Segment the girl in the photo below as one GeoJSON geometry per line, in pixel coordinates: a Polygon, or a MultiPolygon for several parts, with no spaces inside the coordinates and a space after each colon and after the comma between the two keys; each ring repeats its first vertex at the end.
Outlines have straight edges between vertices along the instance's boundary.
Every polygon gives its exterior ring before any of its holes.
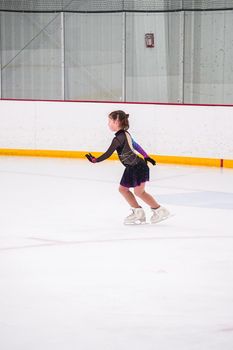
{"type": "Polygon", "coordinates": [[[110,146],[106,152],[96,159],[91,153],[85,155],[90,162],[95,163],[100,162],[110,157],[116,149],[120,160],[125,167],[124,173],[120,182],[119,190],[132,209],[132,214],[125,218],[124,223],[129,224],[145,223],[146,219],[144,211],[137,201],[136,196],[138,197],[151,207],[153,214],[151,218],[151,223],[156,223],[167,218],[169,215],[169,211],[165,208],[160,206],[154,198],[150,194],[145,191],[145,185],[146,181],[149,181],[149,168],[146,162],[151,162],[154,166],[156,163],[132,138],[128,132],[129,126],[129,114],[126,114],[124,111],[118,110],[110,113],[108,117],[108,125],[111,131],[115,132],[115,135],[110,146]],[[145,158],[143,159],[136,154],[135,150],[145,158]],[[134,194],[129,189],[130,187],[134,188],[134,194]]]}

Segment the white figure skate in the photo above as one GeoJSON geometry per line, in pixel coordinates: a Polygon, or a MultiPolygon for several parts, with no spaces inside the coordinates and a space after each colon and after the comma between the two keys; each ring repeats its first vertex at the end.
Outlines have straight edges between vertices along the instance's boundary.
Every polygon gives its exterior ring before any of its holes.
{"type": "Polygon", "coordinates": [[[131,208],[132,212],[130,215],[125,218],[124,223],[125,225],[136,224],[144,224],[146,222],[146,218],[144,210],[141,208],[131,208]]]}
{"type": "Polygon", "coordinates": [[[156,209],[152,209],[153,214],[151,218],[151,224],[154,224],[159,222],[165,220],[171,216],[169,211],[165,208],[161,206],[160,207],[156,209]]]}

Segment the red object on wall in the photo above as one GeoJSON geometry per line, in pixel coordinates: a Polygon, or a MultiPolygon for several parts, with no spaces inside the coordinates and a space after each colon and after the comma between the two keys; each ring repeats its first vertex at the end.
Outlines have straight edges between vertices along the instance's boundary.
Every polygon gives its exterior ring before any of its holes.
{"type": "Polygon", "coordinates": [[[145,36],[145,43],[147,48],[153,48],[154,46],[154,33],[146,33],[145,36]]]}

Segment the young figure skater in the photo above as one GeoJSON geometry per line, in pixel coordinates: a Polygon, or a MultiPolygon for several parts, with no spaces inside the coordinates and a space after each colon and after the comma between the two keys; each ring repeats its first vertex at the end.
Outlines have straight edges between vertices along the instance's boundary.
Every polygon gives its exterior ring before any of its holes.
{"type": "Polygon", "coordinates": [[[149,168],[146,162],[151,162],[154,166],[156,163],[141,147],[141,146],[134,141],[128,131],[129,127],[129,114],[127,114],[123,111],[119,110],[110,113],[108,117],[108,125],[111,131],[116,133],[108,150],[96,159],[91,153],[85,155],[91,163],[97,163],[103,161],[111,156],[116,149],[120,160],[125,167],[124,173],[120,182],[119,190],[132,209],[132,214],[125,218],[124,223],[127,224],[140,224],[146,222],[145,212],[144,211],[137,201],[136,196],[138,197],[151,207],[153,214],[151,218],[151,223],[156,223],[165,219],[169,216],[169,211],[165,208],[159,205],[155,199],[150,194],[145,191],[145,185],[146,181],[149,181],[149,168]],[[145,158],[143,159],[137,155],[135,151],[141,154],[145,158]],[[131,192],[129,188],[134,188],[134,194],[131,192]]]}

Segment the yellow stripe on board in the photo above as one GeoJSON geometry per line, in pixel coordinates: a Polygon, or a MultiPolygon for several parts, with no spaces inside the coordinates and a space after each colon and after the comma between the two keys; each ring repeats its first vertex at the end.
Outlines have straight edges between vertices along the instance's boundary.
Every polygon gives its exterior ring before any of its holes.
{"type": "MultiPolygon", "coordinates": [[[[151,155],[151,157],[155,159],[157,163],[178,164],[183,165],[206,166],[233,168],[233,160],[229,160],[210,158],[202,158],[174,156],[151,155]]],[[[19,149],[0,149],[0,155],[11,156],[20,156],[43,157],[47,157],[70,158],[85,158],[85,154],[89,152],[85,151],[75,151],[53,150],[41,150],[19,149]]],[[[115,152],[109,159],[115,160],[119,158],[115,152]]],[[[104,153],[102,152],[92,152],[93,155],[97,157],[104,153]]]]}
{"type": "Polygon", "coordinates": [[[229,168],[233,168],[233,160],[229,160],[225,159],[227,160],[223,160],[223,167],[229,168]]]}
{"type": "Polygon", "coordinates": [[[39,150],[19,149],[0,149],[0,155],[17,156],[22,156],[41,157],[49,157],[68,158],[84,158],[87,152],[73,151],[53,150],[39,150]]]}
{"type": "Polygon", "coordinates": [[[204,158],[187,157],[169,156],[164,156],[156,155],[158,156],[154,156],[157,162],[160,163],[177,164],[190,165],[207,166],[211,166],[220,167],[221,165],[221,161],[220,159],[204,158]]]}

